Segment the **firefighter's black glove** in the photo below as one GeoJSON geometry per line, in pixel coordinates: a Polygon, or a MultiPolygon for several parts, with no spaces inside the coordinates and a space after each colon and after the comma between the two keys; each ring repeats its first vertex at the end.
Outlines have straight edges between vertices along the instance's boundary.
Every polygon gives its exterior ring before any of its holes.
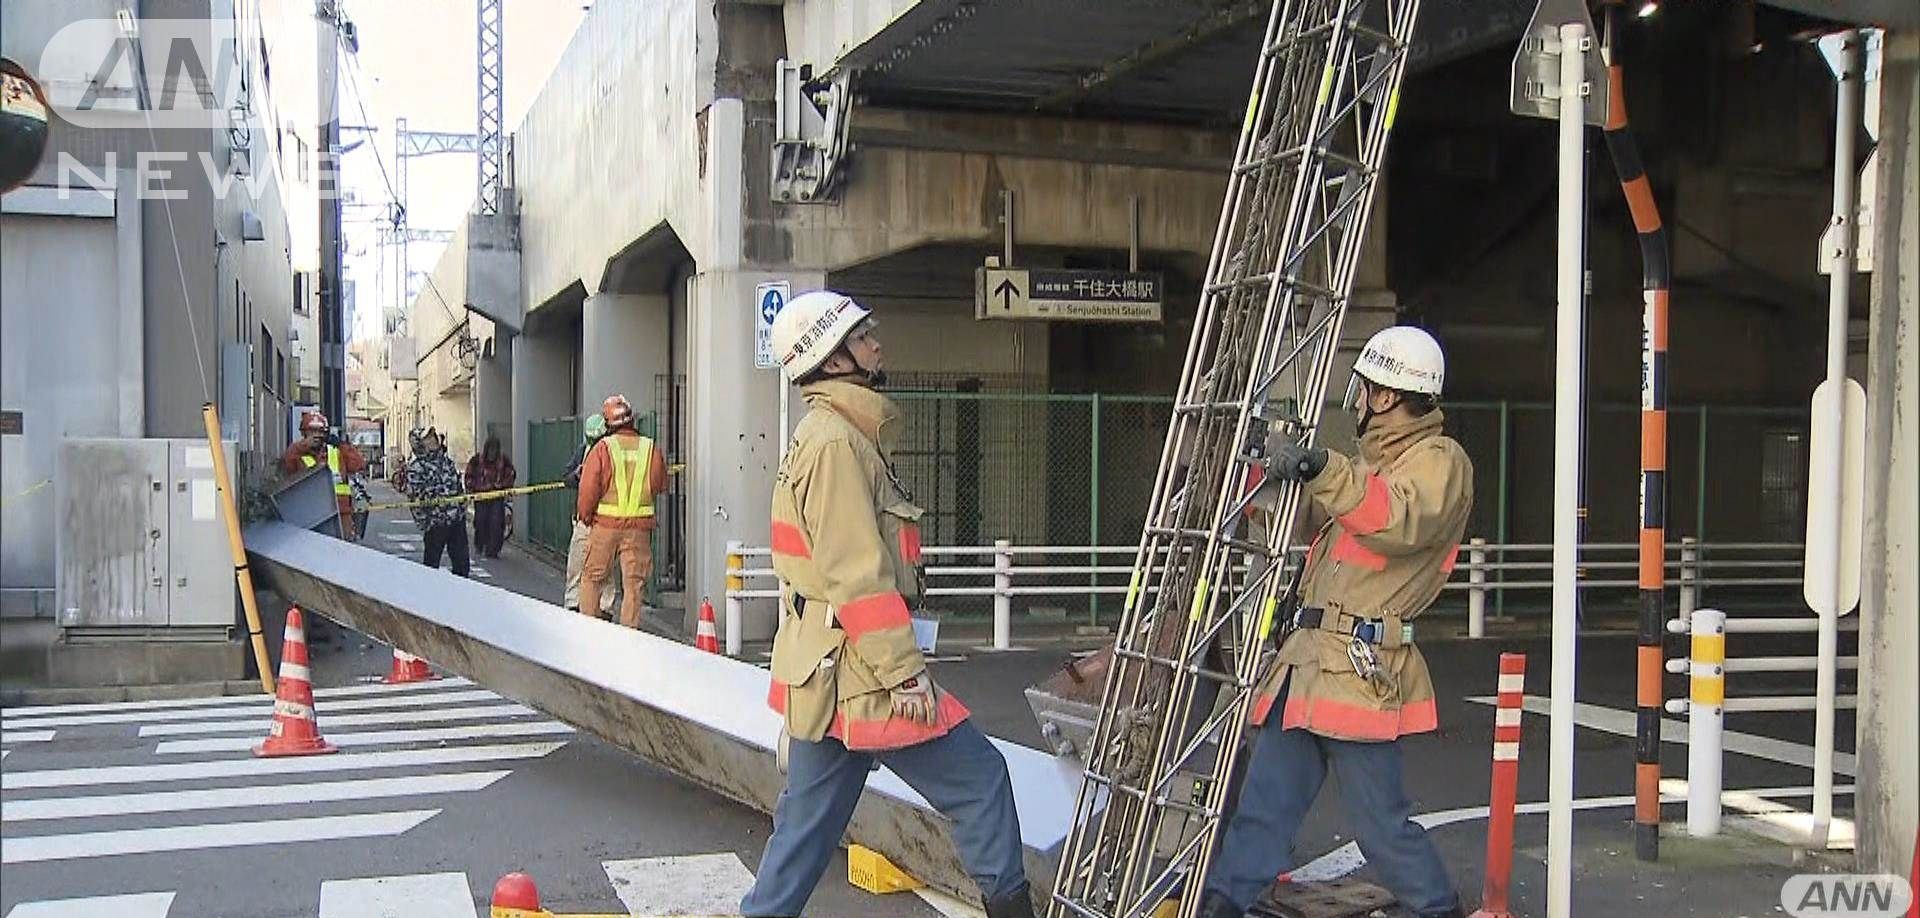
{"type": "Polygon", "coordinates": [[[1280,479],[1301,482],[1313,481],[1324,469],[1328,461],[1328,451],[1322,448],[1311,448],[1303,445],[1282,434],[1276,434],[1268,442],[1268,473],[1280,479]]]}

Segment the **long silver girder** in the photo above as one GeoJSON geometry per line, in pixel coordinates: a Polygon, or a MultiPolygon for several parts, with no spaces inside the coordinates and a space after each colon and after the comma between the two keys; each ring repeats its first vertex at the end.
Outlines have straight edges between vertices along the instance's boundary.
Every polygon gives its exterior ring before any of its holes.
{"type": "Polygon", "coordinates": [[[1291,587],[1286,572],[1303,497],[1298,485],[1270,486],[1256,530],[1250,477],[1261,462],[1269,430],[1311,439],[1326,398],[1412,38],[1419,0],[1274,0],[1190,344],[1076,804],[1075,827],[1062,858],[1050,914],[1058,918],[1132,918],[1149,914],[1183,882],[1182,918],[1198,914],[1198,891],[1220,835],[1231,774],[1276,609],[1291,587]]]}

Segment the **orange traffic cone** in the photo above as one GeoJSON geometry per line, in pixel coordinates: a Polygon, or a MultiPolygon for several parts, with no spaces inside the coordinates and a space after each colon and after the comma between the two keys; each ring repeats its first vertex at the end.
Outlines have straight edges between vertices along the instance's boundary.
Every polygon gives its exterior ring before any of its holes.
{"type": "Polygon", "coordinates": [[[388,684],[399,684],[430,681],[437,679],[430,666],[425,660],[402,651],[395,646],[389,675],[382,681],[388,684]]]}
{"type": "Polygon", "coordinates": [[[316,721],[303,614],[297,606],[290,609],[286,620],[277,695],[269,735],[261,745],[254,747],[253,754],[259,757],[274,757],[325,754],[339,751],[321,737],[316,721]]]}
{"type": "Polygon", "coordinates": [[[720,653],[714,613],[710,600],[703,598],[699,613],[695,645],[700,650],[716,654],[720,653]]]}
{"type": "Polygon", "coordinates": [[[534,918],[548,914],[541,906],[537,888],[532,878],[525,873],[515,872],[504,875],[496,882],[490,902],[490,918],[534,918]]]}

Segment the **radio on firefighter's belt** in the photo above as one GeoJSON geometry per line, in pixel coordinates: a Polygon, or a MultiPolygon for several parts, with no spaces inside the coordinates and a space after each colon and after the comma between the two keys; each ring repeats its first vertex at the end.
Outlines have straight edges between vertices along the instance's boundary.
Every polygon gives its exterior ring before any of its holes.
{"type": "Polygon", "coordinates": [[[1363,618],[1314,607],[1302,607],[1294,612],[1289,621],[1292,628],[1323,630],[1350,637],[1364,645],[1393,647],[1413,642],[1414,627],[1411,623],[1401,622],[1396,618],[1378,619],[1363,618]]]}

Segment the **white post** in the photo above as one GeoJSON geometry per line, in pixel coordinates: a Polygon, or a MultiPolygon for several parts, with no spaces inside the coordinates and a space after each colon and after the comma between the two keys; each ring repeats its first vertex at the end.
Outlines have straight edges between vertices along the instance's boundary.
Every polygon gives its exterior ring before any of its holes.
{"type": "Polygon", "coordinates": [[[1486,598],[1486,562],[1485,539],[1476,537],[1469,541],[1469,580],[1470,584],[1468,613],[1469,617],[1469,637],[1475,639],[1484,638],[1486,598]]]}
{"type": "Polygon", "coordinates": [[[1851,289],[1855,264],[1855,139],[1861,119],[1859,56],[1860,33],[1849,30],[1838,35],[1838,52],[1833,62],[1837,86],[1833,219],[1839,242],[1830,280],[1826,383],[1834,391],[1832,436],[1814,446],[1828,452],[1826,464],[1815,461],[1814,468],[1825,468],[1828,474],[1810,484],[1807,578],[1832,585],[1833,594],[1815,610],[1819,617],[1816,695],[1813,817],[1807,841],[1809,848],[1827,848],[1832,814],[1837,638],[1837,623],[1843,591],[1840,584],[1842,481],[1844,474],[1846,353],[1851,289]]]}
{"type": "Polygon", "coordinates": [[[1549,918],[1571,918],[1572,808],[1574,785],[1574,706],[1576,660],[1578,531],[1578,491],[1581,461],[1579,437],[1584,396],[1580,366],[1583,345],[1586,172],[1584,155],[1585,91],[1584,52],[1589,39],[1584,23],[1560,24],[1558,136],[1559,153],[1555,424],[1553,496],[1551,717],[1547,911],[1549,918]]]}
{"type": "Polygon", "coordinates": [[[1691,536],[1682,538],[1679,577],[1679,619],[1685,622],[1697,606],[1698,596],[1696,581],[1697,577],[1698,548],[1697,539],[1691,536]]]}
{"type": "Polygon", "coordinates": [[[790,409],[791,397],[790,384],[786,368],[780,367],[775,374],[779,390],[778,401],[778,422],[779,426],[778,441],[778,458],[783,464],[787,453],[790,439],[790,409]]]}
{"type": "Polygon", "coordinates": [[[724,605],[725,632],[724,641],[724,653],[730,657],[739,657],[742,649],[741,625],[742,621],[742,600],[735,594],[744,587],[744,582],[737,572],[743,567],[742,544],[738,541],[729,541],[726,545],[727,578],[724,605]]]}
{"type": "Polygon", "coordinates": [[[1706,837],[1719,834],[1721,820],[1723,707],[1725,696],[1725,614],[1719,610],[1703,609],[1694,612],[1689,619],[1691,632],[1690,672],[1687,824],[1689,836],[1706,837]]]}
{"type": "Polygon", "coordinates": [[[1011,648],[1011,613],[1012,561],[1010,540],[1000,539],[995,541],[994,569],[993,650],[1004,651],[1011,648]]]}

